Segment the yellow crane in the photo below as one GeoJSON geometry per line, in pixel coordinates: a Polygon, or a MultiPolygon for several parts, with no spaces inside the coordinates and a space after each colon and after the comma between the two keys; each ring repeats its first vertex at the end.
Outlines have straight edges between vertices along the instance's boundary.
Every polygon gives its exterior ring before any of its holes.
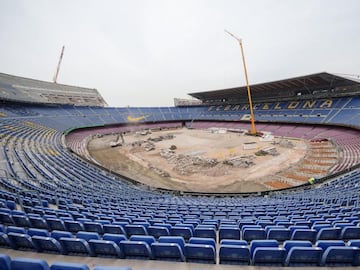
{"type": "Polygon", "coordinates": [[[249,132],[252,135],[256,135],[257,133],[256,127],[255,124],[255,119],[253,111],[252,99],[251,97],[250,86],[249,84],[247,70],[245,60],[244,52],[242,42],[242,40],[230,32],[226,30],[224,31],[229,34],[232,37],[237,40],[240,46],[242,56],[243,64],[245,75],[247,87],[247,91],[249,104],[250,109],[251,121],[251,128],[249,132]]]}

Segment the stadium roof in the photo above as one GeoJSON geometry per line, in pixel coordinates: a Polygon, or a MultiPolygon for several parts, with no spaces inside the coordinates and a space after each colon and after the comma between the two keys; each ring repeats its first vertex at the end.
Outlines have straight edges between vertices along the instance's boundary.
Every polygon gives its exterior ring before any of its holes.
{"type": "MultiPolygon", "coordinates": [[[[289,97],[298,95],[314,94],[314,91],[329,90],[334,90],[340,87],[360,85],[360,80],[352,79],[346,77],[325,72],[302,76],[270,82],[250,85],[251,93],[253,98],[276,97],[289,97]]],[[[247,96],[247,86],[239,87],[201,92],[189,93],[190,96],[202,100],[203,102],[225,100],[235,100],[247,96]]]]}

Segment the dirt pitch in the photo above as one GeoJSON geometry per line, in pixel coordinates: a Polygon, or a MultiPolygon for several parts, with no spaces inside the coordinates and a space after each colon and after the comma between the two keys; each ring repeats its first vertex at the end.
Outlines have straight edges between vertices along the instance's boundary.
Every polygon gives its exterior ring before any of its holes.
{"type": "MultiPolygon", "coordinates": [[[[111,171],[115,171],[125,176],[154,187],[176,190],[199,192],[214,192],[218,193],[227,192],[253,192],[267,190],[271,188],[264,184],[273,176],[296,164],[304,158],[307,148],[306,142],[298,139],[289,139],[294,146],[292,149],[274,145],[270,142],[261,142],[258,137],[249,136],[237,133],[229,133],[221,134],[211,133],[207,130],[194,130],[183,128],[184,129],[154,131],[146,136],[134,133],[128,133],[124,135],[125,145],[111,148],[110,143],[118,140],[118,135],[107,135],[100,138],[93,138],[88,145],[88,150],[92,157],[111,171]],[[172,145],[176,145],[175,155],[196,156],[203,158],[215,159],[218,163],[214,166],[192,168],[192,173],[184,173],[175,169],[175,164],[160,155],[161,149],[169,149],[172,145]],[[224,160],[240,156],[253,156],[254,165],[247,168],[238,168],[223,164],[224,160]],[[156,149],[149,151],[144,150],[144,146],[131,146],[137,141],[146,141],[150,138],[168,135],[169,134],[175,135],[173,139],[164,140],[154,143],[156,149]],[[268,147],[275,147],[279,155],[255,156],[255,152],[268,147]],[[243,143],[254,143],[257,149],[244,150],[243,143]]],[[[280,140],[275,137],[275,141],[280,140]]]]}

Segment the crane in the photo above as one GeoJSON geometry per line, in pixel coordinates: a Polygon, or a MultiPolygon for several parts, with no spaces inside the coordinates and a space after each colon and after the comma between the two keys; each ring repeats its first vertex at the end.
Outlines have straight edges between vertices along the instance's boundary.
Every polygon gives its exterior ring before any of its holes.
{"type": "Polygon", "coordinates": [[[53,78],[53,82],[56,83],[57,83],[58,74],[59,74],[60,67],[62,60],[64,52],[65,46],[62,46],[62,48],[58,64],[56,70],[56,72],[53,78]]]}
{"type": "Polygon", "coordinates": [[[250,109],[251,121],[251,128],[249,133],[252,135],[257,135],[257,131],[255,125],[255,119],[253,110],[251,94],[250,90],[250,86],[249,84],[247,70],[245,60],[244,52],[243,48],[242,41],[241,39],[237,37],[233,34],[226,30],[225,31],[225,32],[238,41],[241,50],[243,63],[246,81],[247,86],[247,90],[249,105],[250,109]]]}

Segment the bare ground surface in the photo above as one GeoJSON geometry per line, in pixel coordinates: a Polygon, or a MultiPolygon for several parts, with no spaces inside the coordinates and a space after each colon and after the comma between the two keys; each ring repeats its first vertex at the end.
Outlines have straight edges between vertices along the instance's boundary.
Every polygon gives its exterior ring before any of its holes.
{"type": "MultiPolygon", "coordinates": [[[[307,151],[307,145],[305,141],[295,139],[290,141],[294,145],[292,149],[274,145],[270,142],[261,142],[259,138],[235,133],[217,134],[211,133],[207,130],[191,130],[185,129],[158,131],[144,136],[133,133],[124,134],[125,145],[116,147],[110,147],[110,143],[117,140],[117,135],[109,135],[91,140],[88,145],[88,149],[91,156],[104,166],[123,175],[148,185],[156,187],[177,190],[201,192],[250,192],[267,190],[272,187],[265,184],[272,175],[276,175],[290,167],[293,167],[303,159],[307,151]],[[215,159],[218,163],[213,166],[190,166],[189,171],[184,172],[175,168],[177,160],[171,162],[160,155],[161,149],[168,149],[173,145],[177,146],[173,153],[178,157],[199,157],[203,159],[215,159]],[[238,168],[223,164],[224,160],[240,156],[252,156],[251,160],[256,164],[247,168],[238,168]],[[173,139],[164,140],[154,143],[155,149],[151,151],[146,151],[143,146],[130,146],[134,142],[142,140],[146,141],[150,138],[168,135],[169,134],[175,135],[173,139]],[[269,155],[263,156],[254,156],[255,152],[267,147],[274,147],[280,155],[274,156],[269,155]],[[243,150],[244,143],[254,143],[255,149],[243,150]]],[[[275,141],[280,140],[275,137],[275,141]]]]}

